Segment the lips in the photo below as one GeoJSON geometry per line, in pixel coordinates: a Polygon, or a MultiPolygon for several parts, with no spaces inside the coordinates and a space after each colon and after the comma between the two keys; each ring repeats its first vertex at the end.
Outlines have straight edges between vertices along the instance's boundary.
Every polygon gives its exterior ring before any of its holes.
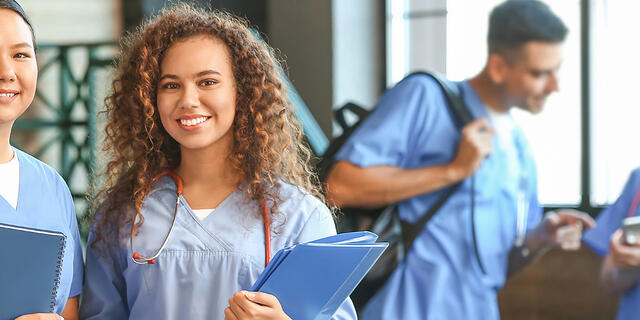
{"type": "Polygon", "coordinates": [[[8,103],[14,100],[17,95],[18,97],[19,93],[19,92],[14,90],[4,89],[0,89],[0,103],[8,103]]]}

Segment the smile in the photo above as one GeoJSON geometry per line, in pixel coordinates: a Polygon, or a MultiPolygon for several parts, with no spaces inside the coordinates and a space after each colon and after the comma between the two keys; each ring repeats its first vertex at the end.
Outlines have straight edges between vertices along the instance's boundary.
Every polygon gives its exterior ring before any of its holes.
{"type": "Polygon", "coordinates": [[[196,126],[203,123],[209,119],[211,117],[204,116],[200,116],[198,117],[186,119],[177,119],[177,121],[181,126],[186,127],[191,127],[196,126]]]}
{"type": "Polygon", "coordinates": [[[8,98],[12,97],[16,95],[16,93],[0,93],[0,97],[3,97],[8,98]]]}

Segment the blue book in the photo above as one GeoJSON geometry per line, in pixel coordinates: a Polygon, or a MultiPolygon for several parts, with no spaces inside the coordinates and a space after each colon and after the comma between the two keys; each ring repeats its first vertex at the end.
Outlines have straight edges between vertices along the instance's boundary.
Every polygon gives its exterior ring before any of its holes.
{"type": "Polygon", "coordinates": [[[63,257],[66,244],[66,237],[63,233],[9,225],[0,224],[0,320],[9,320],[25,314],[38,313],[54,313],[54,306],[60,280],[63,257]]]}
{"type": "Polygon", "coordinates": [[[351,293],[387,247],[389,243],[376,243],[377,235],[364,231],[339,234],[285,248],[278,251],[269,264],[252,287],[250,291],[258,291],[268,293],[277,297],[287,315],[295,320],[329,319],[351,293]]]}

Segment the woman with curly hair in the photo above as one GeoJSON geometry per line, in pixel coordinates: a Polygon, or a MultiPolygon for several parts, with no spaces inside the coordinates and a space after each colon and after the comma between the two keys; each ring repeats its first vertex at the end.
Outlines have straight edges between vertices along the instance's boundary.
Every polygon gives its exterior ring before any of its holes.
{"type": "MultiPolygon", "coordinates": [[[[108,120],[104,150],[110,157],[99,189],[95,196],[97,215],[87,250],[87,264],[81,318],[88,319],[288,319],[276,297],[265,293],[244,291],[256,281],[271,256],[282,247],[335,234],[335,227],[330,210],[323,204],[308,165],[310,153],[303,143],[301,130],[290,108],[271,49],[254,35],[245,22],[222,12],[209,12],[181,4],[164,10],[127,39],[105,112],[108,120]]],[[[348,299],[334,315],[335,319],[356,318],[352,304],[348,299]]]]}

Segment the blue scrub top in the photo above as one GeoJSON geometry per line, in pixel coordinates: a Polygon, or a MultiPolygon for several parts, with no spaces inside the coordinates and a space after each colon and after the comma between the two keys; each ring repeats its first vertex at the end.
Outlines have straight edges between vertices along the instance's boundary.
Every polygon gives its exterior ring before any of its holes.
{"type": "Polygon", "coordinates": [[[82,292],[83,268],[82,247],[78,229],[73,201],[69,190],[63,179],[58,175],[56,171],[40,161],[20,150],[14,148],[19,162],[19,188],[17,209],[13,208],[4,198],[0,197],[0,223],[60,232],[64,233],[67,237],[67,243],[64,255],[61,279],[55,306],[55,312],[61,314],[69,297],[79,296],[82,292]]]}
{"type": "MultiPolygon", "coordinates": [[[[497,292],[505,282],[509,252],[514,244],[516,234],[517,196],[523,191],[528,201],[527,231],[539,224],[542,211],[538,201],[536,169],[531,151],[521,130],[516,125],[511,142],[517,153],[509,152],[494,138],[493,151],[475,174],[475,200],[476,230],[480,257],[487,274],[482,273],[474,255],[470,213],[471,184],[469,179],[465,180],[459,190],[449,198],[416,239],[411,250],[383,288],[366,306],[362,315],[362,319],[499,319],[497,292]],[[514,163],[526,173],[525,179],[513,175],[514,170],[508,170],[514,163]]],[[[375,110],[355,132],[337,155],[337,160],[345,160],[362,167],[387,165],[410,169],[432,166],[451,162],[456,155],[460,137],[460,129],[455,126],[441,90],[433,79],[425,75],[414,75],[402,81],[383,95],[375,110]]],[[[413,222],[426,212],[445,190],[413,197],[399,203],[400,219],[413,222]]],[[[474,117],[488,117],[487,109],[467,81],[456,83],[474,117]]]]}
{"type": "MultiPolygon", "coordinates": [[[[627,217],[634,197],[640,186],[640,168],[636,168],[631,174],[620,196],[614,203],[599,214],[596,221],[597,225],[593,228],[586,231],[582,239],[598,254],[603,257],[606,256],[610,249],[609,244],[612,234],[618,229],[622,227],[622,221],[627,217]]],[[[621,300],[617,317],[618,320],[637,319],[640,314],[640,291],[639,286],[635,284],[625,292],[621,300]]],[[[640,208],[636,208],[634,215],[640,215],[640,208]]]]}
{"type": "MultiPolygon", "coordinates": [[[[153,265],[137,265],[131,258],[129,238],[123,239],[119,245],[112,246],[106,256],[88,245],[86,275],[80,318],[88,320],[95,319],[222,319],[230,297],[238,291],[250,288],[265,268],[265,237],[262,217],[257,215],[259,208],[255,202],[246,200],[242,191],[236,190],[216,208],[214,212],[202,220],[197,217],[184,198],[180,197],[176,224],[164,250],[153,265]]],[[[297,187],[282,182],[279,195],[281,200],[277,214],[272,215],[271,256],[284,247],[336,234],[333,218],[327,207],[316,198],[297,187]]],[[[176,186],[170,178],[164,177],[156,182],[140,208],[145,220],[134,239],[135,250],[146,256],[155,255],[167,233],[173,217],[176,200],[176,186]]],[[[357,319],[352,302],[348,298],[331,318],[337,320],[357,319]]],[[[94,237],[93,232],[89,237],[90,244],[94,237]]]]}

